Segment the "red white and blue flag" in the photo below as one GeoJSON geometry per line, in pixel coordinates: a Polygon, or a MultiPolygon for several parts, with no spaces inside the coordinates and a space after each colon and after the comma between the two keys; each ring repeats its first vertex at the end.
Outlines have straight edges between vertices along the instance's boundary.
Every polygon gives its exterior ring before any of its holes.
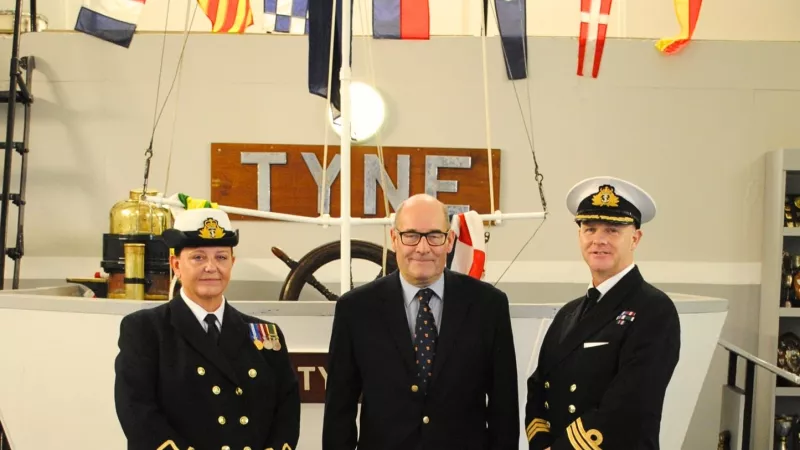
{"type": "Polygon", "coordinates": [[[146,0],[84,0],[76,21],[75,30],[127,48],[130,46],[134,34],[146,0]]]}
{"type": "Polygon", "coordinates": [[[372,6],[373,22],[373,37],[380,39],[425,40],[430,39],[430,16],[428,0],[373,0],[372,6]]]}

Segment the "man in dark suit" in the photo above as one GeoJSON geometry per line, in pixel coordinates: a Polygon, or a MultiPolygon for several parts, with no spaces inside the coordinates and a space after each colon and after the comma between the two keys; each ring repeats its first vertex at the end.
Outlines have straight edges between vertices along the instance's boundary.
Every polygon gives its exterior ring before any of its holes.
{"type": "Polygon", "coordinates": [[[508,300],[505,294],[486,283],[445,269],[447,254],[453,247],[453,233],[449,228],[446,208],[441,202],[427,195],[417,195],[407,199],[397,211],[391,235],[399,271],[348,292],[337,301],[330,345],[323,430],[323,450],[378,450],[517,449],[519,444],[519,408],[516,363],[508,300]],[[355,426],[359,398],[361,398],[360,437],[355,426]]]}
{"type": "Polygon", "coordinates": [[[123,318],[120,330],[119,353],[116,359],[115,401],[118,418],[128,441],[128,450],[243,450],[294,450],[299,437],[300,401],[297,379],[289,360],[283,333],[277,325],[239,312],[225,300],[223,293],[229,281],[234,261],[233,248],[238,244],[238,232],[232,229],[228,216],[217,208],[188,209],[176,218],[174,228],[165,231],[164,238],[175,254],[170,259],[172,269],[181,282],[180,292],[167,303],[154,308],[138,311],[123,318]]]}
{"type": "Polygon", "coordinates": [[[665,393],[679,358],[680,346],[680,324],[675,306],[667,295],[645,281],[633,261],[634,252],[642,236],[641,225],[653,219],[656,209],[652,198],[637,186],[617,178],[599,177],[585,180],[577,184],[567,196],[567,205],[579,226],[580,249],[593,277],[587,294],[566,304],[556,315],[542,343],[537,368],[529,379],[525,421],[530,450],[599,449],[650,450],[659,448],[660,423],[665,393]]]}

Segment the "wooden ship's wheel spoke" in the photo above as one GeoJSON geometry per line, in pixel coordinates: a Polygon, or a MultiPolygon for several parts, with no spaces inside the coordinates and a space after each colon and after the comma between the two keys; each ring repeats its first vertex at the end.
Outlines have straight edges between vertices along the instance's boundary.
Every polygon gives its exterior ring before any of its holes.
{"type": "MultiPolygon", "coordinates": [[[[339,297],[314,277],[314,273],[326,264],[341,259],[341,244],[338,240],[320,246],[312,250],[297,261],[290,258],[287,254],[277,247],[272,248],[273,254],[289,266],[290,272],[287,276],[281,289],[279,297],[281,301],[287,300],[294,301],[298,300],[303,287],[307,284],[312,286],[330,301],[336,301],[339,297]]],[[[370,261],[379,266],[376,278],[384,277],[383,262],[383,247],[370,242],[358,240],[351,240],[351,259],[360,259],[370,261]]],[[[385,274],[390,274],[397,269],[395,255],[393,251],[387,249],[385,274]]],[[[351,289],[353,288],[352,267],[350,273],[350,281],[351,289]]]]}

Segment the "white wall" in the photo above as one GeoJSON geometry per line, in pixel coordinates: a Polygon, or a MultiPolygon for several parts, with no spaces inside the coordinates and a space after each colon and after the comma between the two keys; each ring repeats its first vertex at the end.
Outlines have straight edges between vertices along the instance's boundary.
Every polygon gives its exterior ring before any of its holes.
{"type": "MultiPolygon", "coordinates": [[[[610,40],[599,79],[575,76],[576,43],[573,38],[530,38],[531,78],[513,84],[506,79],[498,40],[490,39],[487,46],[493,147],[502,149],[501,209],[510,212],[542,209],[532,177],[533,167],[523,124],[533,123],[537,153],[551,215],[503,280],[518,287],[512,300],[530,302],[564,301],[567,295],[554,295],[553,285],[584,288],[588,276],[577,249],[575,226],[563,204],[566,191],[580,178],[609,173],[634,180],[655,196],[660,213],[647,228],[636,256],[650,282],[680,284],[682,293],[704,293],[734,300],[723,337],[755,353],[759,299],[751,287],[759,285],[765,152],[783,146],[800,147],[800,77],[800,43],[697,42],[676,58],[659,54],[649,40],[610,40]]],[[[102,235],[108,228],[108,210],[131,189],[141,186],[144,150],[149,140],[163,41],[166,49],[160,101],[174,75],[182,35],[138,34],[128,50],[74,32],[25,35],[22,53],[37,56],[25,234],[27,252],[22,264],[23,279],[63,280],[67,276],[89,276],[99,268],[102,235]]],[[[194,33],[189,37],[183,68],[157,133],[151,179],[156,188],[208,198],[209,192],[209,147],[212,142],[322,144],[327,129],[321,120],[324,101],[307,92],[307,45],[305,39],[279,36],[221,36],[194,33]]],[[[354,41],[354,79],[365,79],[371,64],[378,84],[392,115],[381,138],[383,145],[480,148],[486,143],[480,39],[456,36],[421,42],[354,41]],[[373,60],[366,57],[366,43],[373,43],[373,60]]],[[[281,282],[288,269],[270,255],[270,247],[279,246],[295,258],[326,242],[338,239],[338,230],[279,223],[236,222],[243,234],[234,280],[252,280],[263,290],[265,281],[281,282]]],[[[719,422],[719,395],[725,372],[724,354],[717,354],[690,427],[686,450],[713,447],[719,422]]],[[[510,222],[494,230],[489,247],[489,279],[495,279],[531,235],[536,222],[510,222]]],[[[382,243],[382,230],[359,229],[352,237],[382,243]]],[[[0,47],[0,61],[8,61],[8,39],[0,47]]],[[[761,426],[759,449],[769,442],[761,426]]]]}
{"type": "MultiPolygon", "coordinates": [[[[576,231],[563,202],[568,188],[585,177],[608,173],[637,181],[657,199],[660,213],[648,227],[637,254],[655,282],[743,284],[759,283],[760,242],[764,151],[800,142],[792,115],[799,84],[790,62],[800,47],[791,44],[701,43],[677,59],[661,55],[646,41],[615,40],[607,45],[600,79],[575,76],[576,42],[563,38],[531,38],[531,78],[513,84],[506,79],[499,43],[494,38],[487,45],[492,147],[502,149],[500,207],[504,212],[541,211],[525,125],[532,126],[551,216],[503,280],[534,282],[584,282],[586,273],[575,243],[576,231]],[[698,232],[698,226],[715,228],[713,233],[698,232]]],[[[151,132],[162,43],[161,35],[137,35],[131,48],[126,50],[82,34],[43,34],[26,35],[24,50],[37,55],[39,67],[35,74],[26,228],[26,257],[87,257],[96,262],[111,206],[143,183],[144,152],[151,132]]],[[[326,130],[331,144],[338,139],[322,120],[325,100],[307,93],[307,46],[303,39],[279,36],[224,36],[190,35],[181,72],[156,133],[150,185],[170,194],[179,191],[206,198],[210,195],[209,154],[211,142],[323,144],[326,130]]],[[[487,144],[479,38],[439,38],[426,42],[392,42],[358,39],[354,43],[354,79],[366,79],[371,65],[391,116],[381,136],[382,145],[481,148],[487,144]],[[365,43],[373,46],[370,60],[365,43]]],[[[270,258],[270,247],[279,243],[291,255],[303,255],[314,247],[338,238],[338,230],[281,223],[242,222],[242,267],[236,276],[257,281],[282,279],[286,266],[243,265],[248,258],[270,258]],[[279,238],[290,230],[302,237],[290,240],[279,238]]],[[[489,278],[496,277],[530,236],[537,222],[515,221],[495,228],[489,246],[489,278]]],[[[160,105],[173,78],[183,36],[171,34],[166,41],[160,105]]],[[[359,227],[352,237],[384,242],[381,228],[359,227]]],[[[58,275],[69,269],[77,276],[91,269],[60,264],[58,275]]],[[[35,277],[41,268],[27,262],[23,273],[35,277]]]]}
{"type": "MultiPolygon", "coordinates": [[[[800,29],[797,25],[797,19],[800,15],[800,3],[793,0],[704,0],[695,38],[703,40],[762,40],[791,41],[800,39],[800,29]]],[[[647,1],[637,0],[614,0],[608,34],[612,37],[656,39],[677,34],[678,28],[672,0],[647,1]]],[[[579,27],[579,0],[527,0],[528,34],[539,36],[577,36],[579,27]]],[[[432,35],[479,35],[482,0],[430,0],[432,35]]],[[[168,30],[181,32],[185,28],[187,6],[195,7],[194,0],[150,1],[146,4],[139,27],[140,31],[163,31],[169,6],[168,30]]],[[[50,29],[63,30],[73,29],[80,4],[93,0],[38,0],[38,13],[47,17],[50,29]]],[[[372,0],[354,0],[354,34],[370,33],[372,0]]],[[[263,0],[251,0],[255,23],[248,32],[259,33],[262,29],[263,0]]],[[[210,31],[210,21],[199,10],[191,29],[197,31],[210,31]]],[[[14,10],[14,0],[1,0],[0,9],[14,10]]],[[[489,33],[495,34],[496,28],[493,23],[489,33]]]]}

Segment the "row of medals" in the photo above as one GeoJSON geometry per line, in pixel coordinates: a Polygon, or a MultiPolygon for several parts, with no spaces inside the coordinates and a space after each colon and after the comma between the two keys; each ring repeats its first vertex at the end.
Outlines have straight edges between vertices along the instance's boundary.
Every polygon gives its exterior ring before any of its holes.
{"type": "Polygon", "coordinates": [[[270,335],[268,340],[263,341],[256,339],[254,341],[255,346],[260,350],[264,349],[278,351],[282,348],[279,340],[277,336],[270,335]]]}

